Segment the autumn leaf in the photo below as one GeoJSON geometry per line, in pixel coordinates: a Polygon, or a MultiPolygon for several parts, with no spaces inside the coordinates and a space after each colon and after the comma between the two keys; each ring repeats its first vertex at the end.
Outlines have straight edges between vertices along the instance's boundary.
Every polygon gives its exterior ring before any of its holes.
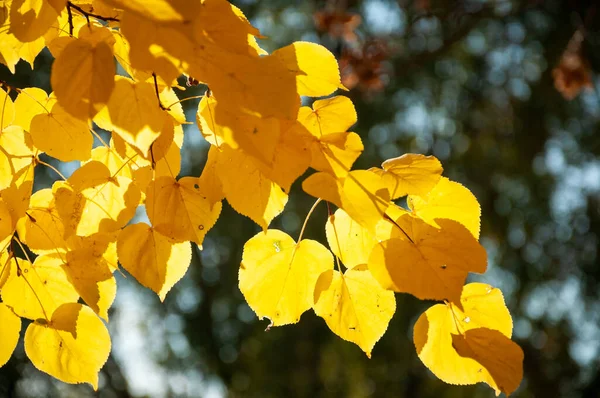
{"type": "Polygon", "coordinates": [[[116,76],[113,90],[106,106],[95,116],[94,120],[101,128],[116,133],[128,143],[140,150],[144,156],[148,156],[148,152],[153,142],[158,138],[169,115],[166,111],[160,109],[153,84],[146,82],[137,82],[121,76],[116,76]]]}
{"type": "Polygon", "coordinates": [[[313,295],[317,281],[322,272],[333,269],[333,257],[329,251],[318,242],[311,240],[303,240],[297,243],[288,235],[281,231],[271,229],[264,232],[260,232],[252,238],[245,244],[239,274],[239,286],[247,302],[261,320],[264,316],[270,320],[272,326],[279,326],[298,322],[302,313],[313,307],[314,301],[313,295]]]}
{"type": "Polygon", "coordinates": [[[115,237],[110,234],[95,234],[88,237],[72,237],[69,242],[70,249],[65,256],[59,256],[55,254],[41,257],[46,259],[46,261],[58,263],[67,273],[69,280],[88,306],[102,318],[108,321],[108,310],[111,306],[116,296],[117,286],[113,273],[116,268],[116,258],[112,259],[110,253],[112,241],[115,237]],[[66,257],[66,261],[62,260],[66,257]]]}
{"type": "Polygon", "coordinates": [[[36,148],[62,161],[85,160],[90,158],[93,143],[93,139],[88,122],[78,119],[67,113],[61,105],[54,98],[50,98],[44,106],[47,111],[36,115],[31,119],[30,130],[31,137],[36,148]]]}
{"type": "Polygon", "coordinates": [[[374,233],[377,223],[381,220],[389,204],[389,193],[383,184],[380,176],[365,170],[357,170],[349,173],[345,179],[337,179],[324,172],[316,173],[304,180],[302,186],[305,192],[315,197],[321,198],[330,202],[345,210],[352,219],[368,230],[374,233]]]}
{"type": "Polygon", "coordinates": [[[156,292],[163,301],[169,291],[185,274],[190,264],[192,252],[189,242],[178,243],[161,234],[147,224],[139,223],[129,225],[120,233],[117,247],[119,259],[124,268],[136,278],[140,283],[156,292]]]}
{"type": "Polygon", "coordinates": [[[382,169],[375,168],[369,169],[382,177],[384,182],[390,192],[391,199],[396,199],[405,195],[426,196],[429,192],[439,181],[443,170],[439,161],[434,156],[426,156],[418,154],[405,154],[397,158],[389,159],[382,163],[382,169]]]}
{"type": "Polygon", "coordinates": [[[343,274],[334,270],[325,271],[319,278],[314,292],[315,300],[314,309],[316,314],[324,319],[331,330],[345,340],[355,343],[370,357],[374,345],[383,335],[396,309],[394,293],[383,289],[364,265],[349,269],[343,274]]]}
{"type": "Polygon", "coordinates": [[[0,329],[0,340],[2,343],[0,346],[0,367],[7,363],[13,352],[17,345],[20,336],[21,324],[21,319],[4,303],[0,303],[0,323],[2,326],[0,329]]]}
{"type": "Polygon", "coordinates": [[[449,300],[460,305],[460,296],[463,285],[469,272],[484,273],[487,267],[486,250],[475,240],[467,229],[455,221],[446,219],[435,219],[440,228],[434,227],[420,219],[406,213],[392,221],[402,234],[396,237],[381,242],[375,246],[369,258],[368,267],[383,287],[399,292],[409,293],[421,299],[449,300]]]}
{"type": "Polygon", "coordinates": [[[92,161],[77,169],[66,182],[57,181],[53,185],[52,191],[55,199],[56,209],[64,225],[66,238],[72,235],[88,236],[98,232],[111,232],[123,227],[134,215],[140,199],[140,192],[130,179],[120,176],[113,176],[105,165],[96,161],[92,161]]]}
{"type": "Polygon", "coordinates": [[[15,35],[16,38],[24,42],[30,42],[42,36],[56,20],[68,1],[64,0],[13,0],[10,9],[10,27],[9,32],[15,35]]]}
{"type": "Polygon", "coordinates": [[[378,242],[374,235],[355,221],[342,209],[337,209],[335,213],[328,218],[326,225],[326,235],[329,246],[334,254],[339,258],[346,267],[351,268],[363,264],[367,264],[371,251],[378,242]]]}
{"type": "Polygon", "coordinates": [[[43,322],[37,321],[29,325],[25,334],[25,352],[35,367],[66,383],[90,383],[96,391],[98,387],[98,373],[108,358],[111,346],[109,333],[105,326],[89,307],[75,303],[67,303],[59,307],[53,312],[51,320],[43,322]]]}
{"type": "Polygon", "coordinates": [[[98,112],[108,101],[115,85],[114,78],[116,70],[113,59],[113,51],[112,47],[115,41],[109,29],[101,26],[87,25],[80,30],[78,38],[68,43],[52,65],[51,83],[55,94],[62,107],[73,116],[83,120],[94,117],[98,112]]]}
{"type": "Polygon", "coordinates": [[[13,258],[10,263],[11,268],[10,276],[1,290],[2,300],[6,305],[10,306],[17,315],[33,320],[40,319],[49,319],[54,310],[64,303],[77,302],[79,295],[73,287],[63,269],[58,264],[45,262],[42,257],[38,257],[32,264],[25,260],[13,258]]]}
{"type": "Polygon", "coordinates": [[[43,189],[36,192],[31,196],[29,207],[26,211],[26,216],[19,219],[16,228],[19,235],[19,239],[28,246],[30,250],[37,254],[42,254],[62,249],[66,249],[66,242],[64,238],[65,232],[65,227],[57,210],[53,195],[51,189],[43,189]]]}
{"type": "Polygon", "coordinates": [[[192,241],[201,246],[207,232],[215,223],[221,211],[221,203],[212,204],[202,192],[196,178],[187,177],[177,180],[171,177],[162,176],[148,186],[146,193],[146,211],[153,226],[157,231],[177,242],[192,241]]]}
{"type": "Polygon", "coordinates": [[[7,92],[1,89],[0,90],[0,131],[13,123],[15,116],[15,106],[12,100],[9,96],[7,92]]]}
{"type": "Polygon", "coordinates": [[[222,191],[228,202],[236,211],[250,218],[265,230],[273,219],[283,211],[289,196],[274,182],[265,175],[251,158],[243,153],[233,150],[225,145],[216,157],[216,172],[222,185],[222,191]]]}
{"type": "Polygon", "coordinates": [[[435,225],[435,219],[452,219],[464,225],[472,234],[477,240],[479,237],[481,209],[477,200],[473,194],[461,184],[442,177],[437,184],[427,195],[423,197],[415,195],[408,195],[408,203],[413,213],[426,221],[435,225]]]}
{"type": "Polygon", "coordinates": [[[275,51],[272,55],[278,59],[285,65],[287,69],[296,73],[296,83],[298,95],[317,97],[329,95],[339,88],[346,90],[346,88],[341,84],[339,72],[335,56],[324,47],[316,43],[304,42],[296,42],[275,51]]]}
{"type": "Polygon", "coordinates": [[[472,283],[464,286],[461,298],[462,310],[452,303],[435,305],[420,316],[414,327],[414,342],[420,359],[437,377],[448,383],[465,385],[485,382],[495,389],[497,396],[501,391],[509,395],[517,388],[521,381],[523,354],[521,349],[509,339],[512,333],[512,319],[505,305],[501,292],[489,285],[480,283],[472,283]]]}

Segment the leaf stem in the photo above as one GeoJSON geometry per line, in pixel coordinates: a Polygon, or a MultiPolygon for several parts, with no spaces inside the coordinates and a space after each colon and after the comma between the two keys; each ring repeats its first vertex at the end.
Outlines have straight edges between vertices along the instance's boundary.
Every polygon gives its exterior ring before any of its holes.
{"type": "Polygon", "coordinates": [[[314,211],[316,207],[322,200],[321,198],[318,198],[313,205],[307,214],[306,218],[305,219],[301,230],[297,241],[299,243],[302,239],[307,223],[310,217],[314,211]]]}
{"type": "Polygon", "coordinates": [[[394,224],[406,237],[412,244],[416,244],[415,243],[405,230],[394,220],[388,215],[384,213],[384,218],[385,218],[394,224]]]}
{"type": "Polygon", "coordinates": [[[172,106],[182,102],[194,99],[200,99],[204,97],[206,95],[205,94],[194,96],[192,96],[183,98],[170,104],[168,107],[169,108],[173,107],[172,106]]]}
{"type": "Polygon", "coordinates": [[[48,163],[47,163],[43,161],[38,158],[35,159],[36,163],[43,165],[49,168],[59,175],[62,179],[66,181],[67,179],[58,169],[48,163]]]}
{"type": "MultiPolygon", "coordinates": [[[[23,278],[28,286],[29,286],[32,292],[40,305],[42,311],[46,320],[50,323],[50,319],[44,307],[42,302],[37,293],[31,284],[25,276],[25,274],[21,268],[18,263],[18,258],[14,256],[14,249],[11,249],[13,256],[12,258],[15,260],[15,264],[19,273],[23,278]]],[[[12,242],[17,242],[24,254],[27,260],[31,265],[33,269],[33,264],[30,259],[23,245],[18,238],[13,235],[12,242]]]]}
{"type": "Polygon", "coordinates": [[[165,107],[162,103],[159,94],[158,84],[157,80],[157,76],[155,72],[152,72],[152,75],[154,83],[155,91],[159,106],[161,110],[168,111],[170,110],[170,107],[165,107]]]}

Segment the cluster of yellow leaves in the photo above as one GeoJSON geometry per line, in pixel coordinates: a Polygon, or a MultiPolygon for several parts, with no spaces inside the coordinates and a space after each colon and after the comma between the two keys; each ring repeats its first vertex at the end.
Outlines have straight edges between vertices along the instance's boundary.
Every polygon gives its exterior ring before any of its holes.
{"type": "Polygon", "coordinates": [[[35,87],[0,92],[0,366],[7,362],[19,340],[22,317],[31,321],[24,336],[26,353],[37,368],[67,383],[89,382],[97,389],[98,375],[111,350],[106,324],[117,289],[114,273],[121,266],[163,300],[174,284],[184,276],[191,260],[192,242],[201,247],[204,237],[219,217],[223,200],[264,229],[245,244],[238,286],[257,316],[270,318],[272,327],[298,322],[302,313],[312,308],[337,335],[358,345],[369,356],[395,312],[395,292],[406,292],[422,299],[445,301],[424,313],[415,327],[415,342],[420,358],[440,379],[460,385],[484,381],[498,391],[510,393],[519,385],[523,353],[510,340],[512,323],[497,289],[464,284],[469,272],[483,273],[486,268],[486,253],[478,242],[480,210],[476,199],[464,186],[441,177],[442,166],[434,157],[409,154],[385,161],[379,169],[351,170],[364,147],[359,136],[347,130],[358,121],[353,103],[344,95],[315,101],[311,107],[301,106],[301,96],[326,97],[342,87],[335,57],[320,44],[296,42],[269,54],[257,45],[258,32],[237,8],[225,0],[0,0],[0,61],[13,71],[20,58],[30,63],[45,46],[55,58],[51,74],[52,94],[35,87]],[[302,182],[303,191],[338,207],[325,224],[329,249],[318,242],[300,237],[297,242],[283,232],[268,228],[272,220],[284,210],[292,184],[309,168],[317,171],[302,182]],[[182,73],[211,87],[199,104],[195,122],[211,147],[201,176],[179,177],[185,115],[173,89],[182,73]],[[33,192],[35,166],[50,166],[39,158],[42,153],[63,162],[78,161],[82,164],[70,177],[33,192]],[[131,223],[139,206],[144,206],[150,223],[131,223]],[[92,129],[92,123],[112,134],[108,144],[92,129]],[[392,201],[406,195],[409,209],[400,208],[392,201]]]}

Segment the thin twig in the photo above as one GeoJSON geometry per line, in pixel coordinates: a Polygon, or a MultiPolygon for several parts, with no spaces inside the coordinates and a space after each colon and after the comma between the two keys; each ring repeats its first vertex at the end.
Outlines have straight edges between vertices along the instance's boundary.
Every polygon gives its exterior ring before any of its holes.
{"type": "Polygon", "coordinates": [[[107,17],[92,13],[86,11],[80,7],[68,0],[67,5],[67,9],[69,14],[69,18],[71,33],[72,35],[72,22],[71,11],[70,9],[71,7],[79,12],[86,17],[89,25],[89,18],[92,17],[106,22],[111,21],[119,22],[120,20],[118,18],[112,17],[107,17]]]}

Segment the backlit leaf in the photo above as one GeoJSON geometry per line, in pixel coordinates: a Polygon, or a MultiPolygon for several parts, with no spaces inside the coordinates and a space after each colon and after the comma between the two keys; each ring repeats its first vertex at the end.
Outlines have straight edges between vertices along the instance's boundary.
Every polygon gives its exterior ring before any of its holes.
{"type": "Polygon", "coordinates": [[[10,33],[14,34],[16,38],[23,42],[30,42],[42,36],[57,19],[60,13],[65,6],[67,2],[66,0],[13,0],[10,9],[10,33]]]}
{"type": "Polygon", "coordinates": [[[315,300],[314,309],[316,314],[324,319],[331,330],[345,340],[355,343],[370,357],[374,345],[384,334],[396,308],[394,293],[383,289],[365,266],[359,266],[348,270],[343,275],[339,272],[334,270],[326,271],[320,276],[315,289],[315,300]]]}
{"type": "Polygon", "coordinates": [[[267,177],[259,168],[251,157],[241,152],[232,150],[227,145],[223,145],[222,151],[218,153],[216,163],[216,172],[222,184],[223,193],[227,199],[228,203],[238,212],[249,217],[265,230],[273,219],[282,212],[288,200],[288,196],[281,187],[267,177]]]}
{"type": "Polygon", "coordinates": [[[346,267],[351,268],[361,264],[367,264],[371,252],[373,248],[378,242],[374,235],[355,221],[342,209],[337,209],[335,213],[328,218],[326,225],[326,235],[329,246],[332,251],[342,262],[346,267]]]}
{"type": "Polygon", "coordinates": [[[120,261],[124,268],[136,278],[141,284],[157,293],[162,301],[171,288],[185,275],[191,260],[191,245],[187,242],[177,243],[157,232],[154,228],[142,223],[128,225],[120,234],[117,247],[120,261]]]}
{"type": "Polygon", "coordinates": [[[406,213],[392,221],[403,235],[383,241],[374,247],[368,262],[370,270],[383,287],[399,292],[409,293],[421,299],[448,300],[459,304],[462,287],[469,272],[484,273],[487,266],[486,250],[475,240],[467,229],[455,221],[446,219],[436,219],[439,229],[421,220],[406,213]]]}
{"type": "Polygon", "coordinates": [[[461,298],[462,311],[457,305],[451,303],[434,305],[421,315],[414,326],[414,342],[420,359],[437,377],[448,383],[465,385],[485,382],[495,389],[498,395],[501,391],[510,394],[517,388],[522,377],[522,365],[523,355],[521,349],[510,341],[512,330],[512,320],[499,290],[483,283],[472,283],[464,286],[461,298]]]}
{"type": "Polygon", "coordinates": [[[38,114],[32,118],[30,126],[30,133],[35,146],[49,155],[63,161],[82,160],[86,160],[90,158],[93,142],[93,137],[89,130],[89,124],[85,121],[75,118],[65,111],[60,104],[50,99],[46,106],[51,112],[38,114]]]}
{"type": "Polygon", "coordinates": [[[117,76],[115,80],[115,85],[106,107],[102,109],[93,120],[102,128],[114,132],[119,135],[127,142],[140,150],[144,156],[148,156],[149,148],[158,137],[169,115],[166,111],[160,109],[153,84],[146,82],[135,82],[125,77],[117,76]]]}
{"type": "Polygon", "coordinates": [[[83,120],[93,117],[109,99],[114,86],[115,67],[112,46],[115,40],[108,28],[91,25],[86,25],[80,30],[78,39],[69,42],[54,62],[51,75],[51,83],[57,98],[62,107],[73,116],[83,120]]]}
{"type": "Polygon", "coordinates": [[[0,190],[4,189],[11,185],[14,181],[15,176],[20,174],[20,171],[29,166],[31,166],[34,160],[34,150],[31,138],[29,134],[24,132],[20,126],[13,125],[5,128],[0,134],[0,190]]]}
{"type": "Polygon", "coordinates": [[[98,234],[83,238],[73,237],[80,240],[75,248],[66,252],[66,263],[56,255],[45,256],[49,262],[54,261],[63,267],[74,287],[88,306],[101,317],[108,321],[108,311],[116,296],[117,286],[113,273],[114,265],[103,255],[109,248],[110,242],[107,234],[98,234]]]}
{"type": "Polygon", "coordinates": [[[326,99],[318,100],[313,103],[311,108],[306,106],[299,109],[298,121],[304,125],[313,136],[319,138],[332,133],[344,132],[357,122],[357,115],[352,101],[347,97],[341,95],[326,99]]]}
{"type": "Polygon", "coordinates": [[[22,317],[30,319],[49,319],[54,310],[64,303],[77,302],[79,296],[69,281],[63,269],[57,264],[51,264],[37,259],[32,266],[27,260],[12,258],[11,263],[11,272],[9,278],[2,289],[2,299],[5,304],[11,307],[16,314],[22,317]]]}
{"type": "Polygon", "coordinates": [[[335,56],[323,46],[315,43],[307,42],[295,42],[291,44],[275,51],[272,55],[277,58],[291,71],[296,72],[296,83],[298,95],[303,95],[317,97],[329,95],[339,88],[346,89],[341,83],[338,65],[335,56]]]}
{"type": "Polygon", "coordinates": [[[26,244],[35,254],[43,254],[49,252],[54,252],[59,249],[66,249],[66,243],[64,239],[65,228],[56,207],[51,189],[45,189],[35,192],[30,199],[30,207],[26,212],[26,216],[20,219],[17,223],[17,231],[19,235],[19,239],[26,244]]]}
{"type": "Polygon", "coordinates": [[[442,177],[436,186],[424,197],[413,195],[408,195],[408,203],[414,214],[415,214],[429,223],[435,225],[435,219],[440,218],[452,219],[464,225],[473,235],[477,239],[479,238],[481,209],[476,197],[466,188],[461,184],[442,177]]]}
{"type": "Polygon", "coordinates": [[[395,199],[409,194],[423,197],[439,182],[441,174],[443,170],[440,162],[434,156],[426,156],[418,154],[405,154],[396,158],[386,160],[382,165],[382,169],[375,168],[369,169],[382,176],[384,182],[390,192],[391,199],[395,199]]]}
{"type": "Polygon", "coordinates": [[[192,241],[201,246],[206,234],[215,223],[221,211],[221,203],[212,204],[202,192],[198,184],[198,178],[186,177],[176,180],[171,177],[163,176],[150,183],[146,192],[146,211],[155,230],[177,242],[192,241]]]}
{"type": "Polygon", "coordinates": [[[248,241],[245,245],[239,273],[239,286],[247,302],[261,320],[264,316],[270,320],[273,327],[298,322],[302,314],[313,306],[314,302],[313,294],[317,280],[322,273],[333,268],[333,258],[330,252],[318,242],[310,240],[302,240],[297,244],[290,236],[279,230],[268,230],[264,233],[260,232],[248,241]]]}
{"type": "Polygon", "coordinates": [[[314,174],[304,180],[302,186],[304,191],[311,195],[330,202],[345,210],[352,219],[374,234],[376,225],[382,218],[389,204],[389,193],[382,183],[381,178],[375,174],[365,170],[357,170],[349,173],[345,179],[337,179],[329,174],[323,172],[314,174]]]}
{"type": "Polygon", "coordinates": [[[90,383],[96,390],[98,386],[98,373],[108,358],[111,346],[109,333],[102,322],[89,307],[75,303],[69,303],[61,306],[54,311],[50,322],[39,323],[35,322],[28,326],[24,339],[25,345],[25,352],[36,368],[66,383],[90,383]]]}
{"type": "Polygon", "coordinates": [[[20,336],[21,324],[21,319],[4,303],[0,303],[0,326],[0,367],[7,363],[17,345],[20,336]]]}
{"type": "Polygon", "coordinates": [[[15,118],[15,107],[13,102],[6,91],[0,89],[0,131],[11,124],[12,124],[15,118]]]}
{"type": "Polygon", "coordinates": [[[66,182],[58,181],[53,184],[53,191],[57,211],[60,216],[65,227],[65,237],[73,235],[87,236],[99,232],[112,232],[124,226],[134,215],[140,199],[140,192],[130,179],[120,176],[113,176],[105,165],[96,161],[92,161],[77,169],[66,182]]]}

